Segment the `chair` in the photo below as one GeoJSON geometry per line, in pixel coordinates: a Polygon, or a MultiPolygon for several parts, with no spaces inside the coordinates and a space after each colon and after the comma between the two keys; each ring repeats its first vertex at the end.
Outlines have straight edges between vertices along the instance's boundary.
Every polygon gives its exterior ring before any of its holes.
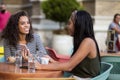
{"type": "Polygon", "coordinates": [[[109,63],[103,62],[101,62],[101,71],[100,75],[97,76],[91,79],[92,80],[106,80],[108,77],[112,68],[113,68],[113,65],[109,63]]]}
{"type": "Polygon", "coordinates": [[[1,57],[0,58],[0,62],[5,62],[4,55],[1,57]]]}
{"type": "Polygon", "coordinates": [[[115,52],[116,50],[115,49],[116,45],[115,36],[115,30],[108,30],[107,33],[107,40],[106,41],[107,45],[106,43],[107,47],[107,52],[115,52]]]}
{"type": "Polygon", "coordinates": [[[120,56],[102,56],[101,59],[101,61],[106,62],[113,64],[113,68],[110,73],[110,75],[108,79],[109,80],[120,80],[120,56]]]}
{"type": "Polygon", "coordinates": [[[4,53],[4,47],[2,45],[0,48],[0,53],[4,53]]]}
{"type": "Polygon", "coordinates": [[[20,78],[22,79],[17,79],[20,80],[76,80],[73,78],[20,78]]]}
{"type": "Polygon", "coordinates": [[[0,62],[4,62],[4,47],[2,45],[0,48],[0,62]]]}
{"type": "Polygon", "coordinates": [[[64,62],[69,60],[70,58],[70,56],[63,55],[59,54],[57,54],[55,50],[51,48],[47,47],[46,48],[47,52],[48,51],[49,56],[50,56],[55,60],[60,62],[64,62]]]}

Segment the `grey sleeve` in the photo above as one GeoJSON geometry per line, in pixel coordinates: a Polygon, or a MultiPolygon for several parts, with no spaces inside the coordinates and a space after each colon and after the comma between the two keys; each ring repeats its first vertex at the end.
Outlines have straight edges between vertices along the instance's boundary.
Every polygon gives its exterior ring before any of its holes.
{"type": "Polygon", "coordinates": [[[36,46],[38,50],[38,51],[42,57],[42,55],[47,55],[46,49],[45,48],[41,40],[39,35],[37,35],[35,36],[36,40],[36,46]]]}
{"type": "Polygon", "coordinates": [[[116,27],[116,24],[115,23],[111,23],[110,26],[111,29],[116,27]]]}
{"type": "Polygon", "coordinates": [[[11,53],[9,45],[8,46],[7,41],[4,40],[3,42],[4,50],[5,62],[7,62],[7,58],[12,55],[11,54],[11,53]]]}

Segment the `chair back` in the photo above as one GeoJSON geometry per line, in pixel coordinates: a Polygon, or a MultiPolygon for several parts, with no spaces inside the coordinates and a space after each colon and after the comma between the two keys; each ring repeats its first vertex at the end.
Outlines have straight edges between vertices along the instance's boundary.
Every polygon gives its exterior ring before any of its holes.
{"type": "Polygon", "coordinates": [[[0,46],[0,53],[2,53],[3,55],[4,51],[4,47],[2,46],[0,46]]]}
{"type": "Polygon", "coordinates": [[[4,58],[4,47],[2,46],[0,46],[0,62],[4,62],[5,61],[4,58]]]}
{"type": "Polygon", "coordinates": [[[55,60],[60,62],[64,62],[69,60],[70,58],[70,56],[68,56],[56,53],[57,52],[53,49],[48,47],[46,47],[46,51],[47,50],[50,57],[51,57],[55,60]]]}
{"type": "Polygon", "coordinates": [[[110,75],[108,79],[111,80],[120,80],[120,56],[102,56],[101,59],[102,62],[105,62],[113,64],[113,67],[110,73],[110,75]]]}
{"type": "Polygon", "coordinates": [[[0,62],[5,62],[4,54],[1,58],[0,56],[0,62]]]}
{"type": "Polygon", "coordinates": [[[17,79],[20,80],[76,80],[73,78],[20,78],[22,79],[17,79]]]}
{"type": "Polygon", "coordinates": [[[115,30],[108,30],[107,33],[107,38],[106,42],[107,46],[107,52],[116,52],[115,46],[116,47],[115,34],[115,30]]]}
{"type": "Polygon", "coordinates": [[[109,63],[103,62],[101,62],[101,73],[97,76],[91,79],[92,80],[106,80],[108,77],[112,68],[113,68],[113,65],[109,63]]]}

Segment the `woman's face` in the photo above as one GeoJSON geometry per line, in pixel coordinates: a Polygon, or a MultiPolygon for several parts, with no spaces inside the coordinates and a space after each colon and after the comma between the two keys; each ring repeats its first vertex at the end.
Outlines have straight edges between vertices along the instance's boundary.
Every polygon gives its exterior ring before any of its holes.
{"type": "Polygon", "coordinates": [[[27,16],[21,16],[18,23],[18,29],[19,27],[20,34],[28,34],[29,32],[30,27],[30,23],[29,20],[27,16]]]}
{"type": "Polygon", "coordinates": [[[119,24],[120,20],[120,16],[118,14],[115,19],[115,22],[119,24]]]}
{"type": "Polygon", "coordinates": [[[1,6],[0,4],[0,9],[2,10],[6,10],[6,5],[2,4],[1,6]]]}
{"type": "Polygon", "coordinates": [[[74,32],[74,24],[72,20],[70,19],[72,18],[70,18],[67,24],[68,31],[71,36],[73,36],[74,32]]]}

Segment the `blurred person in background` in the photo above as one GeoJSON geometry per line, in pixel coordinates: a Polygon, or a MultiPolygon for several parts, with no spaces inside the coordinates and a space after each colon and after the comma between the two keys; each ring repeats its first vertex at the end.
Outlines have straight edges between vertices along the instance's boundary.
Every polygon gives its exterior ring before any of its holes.
{"type": "MultiPolygon", "coordinates": [[[[120,34],[120,14],[118,13],[115,14],[112,23],[111,22],[108,29],[108,32],[110,30],[114,31],[115,33],[114,34],[111,33],[111,35],[108,35],[110,37],[111,40],[110,41],[114,41],[115,42],[115,44],[113,43],[113,48],[115,48],[115,51],[114,52],[117,52],[120,51],[120,42],[119,42],[119,38],[118,35],[120,34]]],[[[108,41],[109,44],[109,40],[105,40],[108,41]]],[[[109,45],[107,47],[109,48],[109,45]]],[[[112,51],[112,50],[111,51],[112,51]]],[[[109,52],[109,51],[108,51],[109,52]]],[[[112,53],[113,53],[113,52],[112,53]]]]}
{"type": "Polygon", "coordinates": [[[6,25],[8,21],[11,14],[7,9],[5,4],[3,3],[1,3],[0,6],[0,32],[2,32],[6,25]]]}

